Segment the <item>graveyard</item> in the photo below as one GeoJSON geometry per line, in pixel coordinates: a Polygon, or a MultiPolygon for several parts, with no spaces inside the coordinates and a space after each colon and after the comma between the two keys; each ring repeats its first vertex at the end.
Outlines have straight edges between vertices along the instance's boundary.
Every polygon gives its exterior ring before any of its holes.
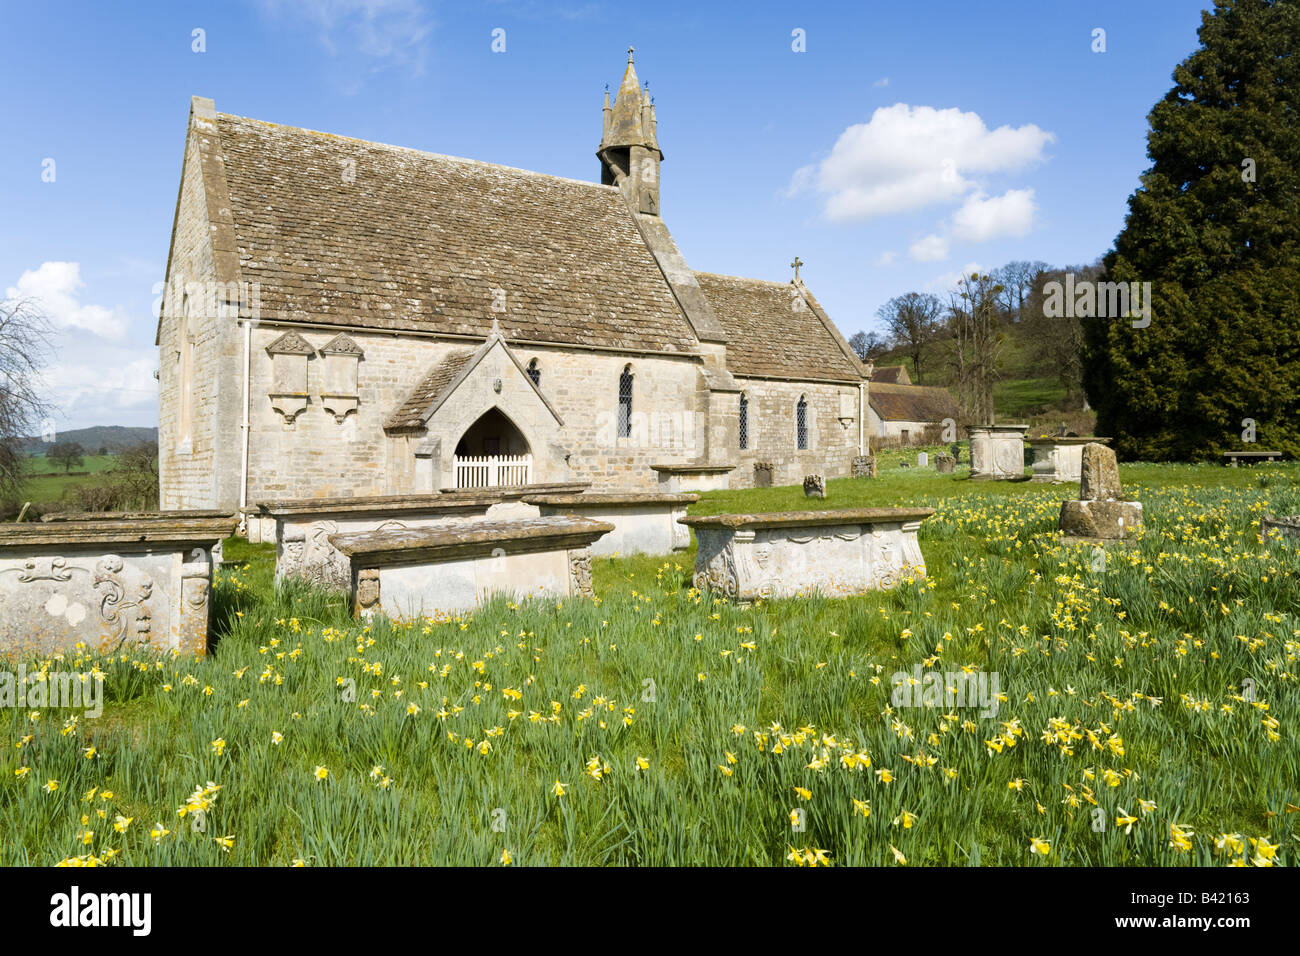
{"type": "Polygon", "coordinates": [[[0,758],[5,865],[334,865],[338,864],[619,865],[1282,865],[1292,860],[1299,798],[1294,736],[1300,703],[1295,677],[1300,639],[1293,598],[1300,570],[1294,546],[1259,534],[1264,515],[1300,512],[1300,467],[1122,464],[1123,496],[1142,501],[1145,521],[1122,548],[1064,545],[1057,516],[1078,485],[970,480],[968,458],[950,475],[882,454],[877,478],[829,480],[825,499],[805,497],[801,486],[707,492],[688,507],[691,525],[709,515],[884,508],[934,509],[916,531],[926,570],[867,593],[734,600],[692,582],[696,543],[672,554],[592,557],[592,596],[498,597],[471,611],[406,619],[354,615],[347,593],[297,578],[275,585],[275,545],[227,538],[213,580],[208,654],[71,651],[28,659],[27,672],[90,671],[104,675],[103,717],[81,721],[35,707],[0,709],[7,747],[0,758]],[[964,678],[985,688],[984,700],[953,698],[964,678]]]}
{"type": "MultiPolygon", "coordinates": [[[[483,867],[1011,868],[958,899],[981,921],[1041,896],[1090,902],[1075,930],[1156,924],[1132,909],[1175,899],[1151,869],[1177,867],[1177,903],[1192,907],[1194,869],[1300,865],[1300,237],[1299,0],[1181,0],[1084,12],[1031,3],[973,18],[958,4],[664,9],[665,17],[593,5],[363,2],[231,5],[139,12],[140,36],[86,4],[56,20],[15,6],[11,136],[0,360],[0,867],[105,868],[111,890],[141,867],[483,867]]],[[[226,887],[167,879],[131,894],[49,890],[24,870],[19,923],[49,900],[50,924],[150,931],[155,910],[192,938],[196,893],[217,902],[226,887]]],[[[1198,904],[1254,906],[1249,915],[1161,913],[1163,927],[1249,926],[1279,883],[1240,883],[1207,873],[1198,904]]],[[[1054,909],[1033,912],[1060,935],[1054,909]]]]}

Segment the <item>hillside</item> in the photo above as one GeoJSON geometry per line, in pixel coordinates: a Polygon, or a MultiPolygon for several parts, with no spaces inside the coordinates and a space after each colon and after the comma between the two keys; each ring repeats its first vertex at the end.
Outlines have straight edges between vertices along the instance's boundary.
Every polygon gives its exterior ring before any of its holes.
{"type": "MultiPolygon", "coordinates": [[[[1023,326],[1007,322],[1001,327],[1006,337],[1000,357],[1000,378],[994,389],[995,420],[1003,422],[1058,425],[1063,422],[1080,434],[1090,434],[1095,419],[1090,411],[1085,411],[1081,395],[1068,396],[1065,384],[1055,375],[1045,374],[1035,359],[1023,326]]],[[[950,343],[941,338],[930,346],[918,381],[913,364],[903,348],[893,349],[874,357],[875,366],[905,365],[914,384],[953,387],[956,376],[949,363],[950,343]]]]}
{"type": "MultiPolygon", "coordinates": [[[[157,429],[148,427],[94,426],[57,433],[56,441],[60,443],[79,443],[88,454],[98,454],[102,448],[109,455],[119,454],[143,442],[157,442],[157,429]]],[[[18,453],[31,456],[44,455],[49,445],[39,436],[21,439],[18,453]]]]}

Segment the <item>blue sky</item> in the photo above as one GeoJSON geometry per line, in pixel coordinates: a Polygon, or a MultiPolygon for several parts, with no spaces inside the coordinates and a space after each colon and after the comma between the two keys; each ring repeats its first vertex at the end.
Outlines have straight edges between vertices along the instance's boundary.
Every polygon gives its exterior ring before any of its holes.
{"type": "Polygon", "coordinates": [[[663,3],[539,2],[438,3],[428,0],[235,0],[221,3],[2,3],[0,17],[0,296],[38,295],[59,328],[56,354],[46,376],[57,427],[156,423],[154,303],[165,269],[191,95],[211,96],[221,112],[595,181],[603,89],[618,89],[629,43],[636,46],[637,72],[656,100],[662,150],[662,215],[693,268],[784,281],[796,254],[804,261],[802,275],[845,334],[876,327],[875,311],[888,298],[912,290],[943,292],[959,272],[1025,258],[1061,265],[1089,262],[1110,248],[1146,160],[1146,113],[1170,89],[1172,68],[1195,48],[1203,0],[1066,3],[1054,2],[663,3]],[[497,28],[505,30],[505,52],[491,50],[497,28]],[[1105,52],[1093,52],[1097,28],[1104,30],[1105,52]]]}

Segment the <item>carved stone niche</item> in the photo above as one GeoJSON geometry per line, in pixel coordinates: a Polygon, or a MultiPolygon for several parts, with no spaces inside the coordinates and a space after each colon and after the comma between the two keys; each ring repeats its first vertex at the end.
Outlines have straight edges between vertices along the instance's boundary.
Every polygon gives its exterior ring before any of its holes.
{"type": "Polygon", "coordinates": [[[351,338],[341,333],[319,350],[323,360],[323,377],[320,393],[322,407],[335,417],[337,423],[342,423],[348,414],[356,410],[359,403],[358,378],[360,360],[364,357],[363,352],[351,338]]]}
{"type": "Polygon", "coordinates": [[[273,409],[280,414],[286,425],[292,425],[297,417],[307,406],[308,361],[315,351],[303,337],[294,331],[288,331],[265,348],[272,360],[272,388],[269,395],[273,409]]]}

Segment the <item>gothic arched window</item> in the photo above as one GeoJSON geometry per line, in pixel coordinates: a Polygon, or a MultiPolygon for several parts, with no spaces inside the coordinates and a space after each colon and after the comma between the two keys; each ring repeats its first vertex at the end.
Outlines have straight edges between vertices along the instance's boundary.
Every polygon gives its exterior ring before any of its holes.
{"type": "Polygon", "coordinates": [[[529,363],[526,370],[528,375],[532,381],[534,385],[540,387],[541,371],[538,360],[534,357],[529,363]]]}
{"type": "Polygon", "coordinates": [[[618,407],[618,437],[631,437],[633,383],[632,366],[626,365],[623,370],[619,380],[618,407]]]}
{"type": "Polygon", "coordinates": [[[738,430],[739,447],[742,451],[748,448],[748,432],[749,404],[746,394],[742,392],[740,396],[738,430]]]}
{"type": "Polygon", "coordinates": [[[797,449],[804,450],[808,448],[807,406],[806,398],[801,396],[796,407],[796,439],[797,449]]]}

